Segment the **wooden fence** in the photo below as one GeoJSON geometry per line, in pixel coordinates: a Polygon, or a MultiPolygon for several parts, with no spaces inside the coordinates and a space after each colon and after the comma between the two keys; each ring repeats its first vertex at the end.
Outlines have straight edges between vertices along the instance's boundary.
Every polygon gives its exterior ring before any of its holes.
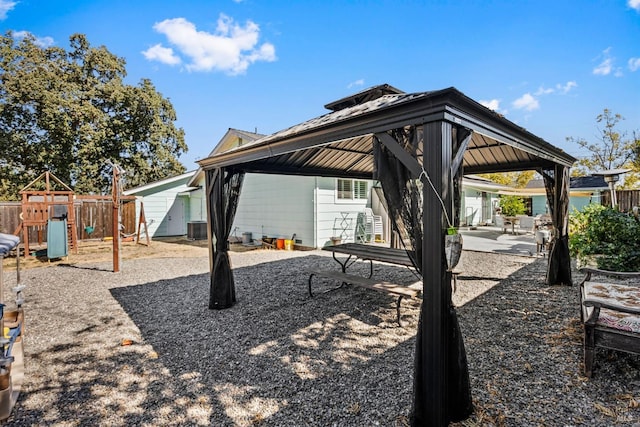
{"type": "MultiPolygon", "coordinates": [[[[112,229],[113,207],[111,199],[99,198],[91,198],[84,196],[74,202],[77,235],[79,240],[92,239],[100,239],[113,236],[112,229]],[[93,231],[89,234],[90,229],[85,227],[93,227],[93,231]]],[[[0,202],[0,233],[14,234],[20,225],[21,202],[0,202]]],[[[137,230],[137,223],[135,202],[131,199],[122,202],[122,222],[125,234],[134,234],[137,230]]],[[[35,227],[29,227],[29,242],[37,242],[39,237],[35,227]]],[[[46,242],[46,233],[42,232],[40,237],[46,242]]],[[[19,236],[22,237],[22,231],[19,236]]]]}
{"type": "MultiPolygon", "coordinates": [[[[640,206],[640,190],[616,190],[616,196],[619,210],[623,212],[631,212],[634,206],[640,206]]],[[[601,201],[602,206],[610,206],[610,195],[609,191],[602,192],[601,201]]]]}

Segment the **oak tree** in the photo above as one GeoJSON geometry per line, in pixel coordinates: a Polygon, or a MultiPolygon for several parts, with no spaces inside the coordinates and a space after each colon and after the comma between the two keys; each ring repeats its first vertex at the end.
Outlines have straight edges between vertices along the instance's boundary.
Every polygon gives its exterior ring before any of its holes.
{"type": "Polygon", "coordinates": [[[84,35],[76,33],[70,37],[70,47],[68,51],[58,46],[40,47],[32,35],[17,40],[10,31],[0,37],[0,200],[18,199],[18,191],[47,169],[81,194],[108,194],[111,184],[111,162],[119,164],[125,172],[126,187],[132,187],[182,173],[186,170],[178,158],[187,150],[183,130],[175,126],[176,114],[171,103],[158,92],[150,80],[142,79],[136,87],[123,83],[126,76],[125,60],[109,52],[105,46],[92,47],[84,35]]]}

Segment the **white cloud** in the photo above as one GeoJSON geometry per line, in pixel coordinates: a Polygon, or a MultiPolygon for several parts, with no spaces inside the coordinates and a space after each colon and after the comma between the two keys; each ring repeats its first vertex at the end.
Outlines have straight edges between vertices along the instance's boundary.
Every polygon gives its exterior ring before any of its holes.
{"type": "Polygon", "coordinates": [[[608,59],[603,60],[600,64],[593,69],[593,74],[600,75],[607,75],[611,73],[613,67],[612,64],[612,59],[610,58],[606,58],[608,59]]]}
{"type": "Polygon", "coordinates": [[[484,106],[502,115],[504,115],[508,114],[508,110],[504,109],[503,110],[500,106],[501,100],[497,99],[493,99],[489,100],[480,100],[479,103],[484,106]]]}
{"type": "Polygon", "coordinates": [[[160,44],[157,44],[146,50],[142,52],[146,59],[150,60],[154,60],[168,65],[176,65],[181,63],[181,59],[173,53],[173,49],[164,47],[160,44]]]}
{"type": "MultiPolygon", "coordinates": [[[[189,71],[202,71],[206,72],[217,70],[226,72],[233,75],[245,73],[250,64],[259,61],[276,61],[275,48],[271,43],[264,43],[258,47],[259,26],[250,20],[243,26],[235,23],[233,19],[220,13],[215,34],[197,30],[195,25],[183,18],[168,19],[155,24],[153,28],[158,32],[165,35],[169,43],[175,46],[180,54],[188,58],[189,62],[186,66],[189,71]]],[[[172,56],[178,54],[172,52],[172,56]]]]}
{"type": "Polygon", "coordinates": [[[634,9],[639,12],[640,12],[640,0],[628,0],[628,6],[634,9]]]}
{"type": "Polygon", "coordinates": [[[537,96],[551,94],[555,91],[553,88],[544,88],[542,85],[535,93],[534,95],[537,96]]]}
{"type": "Polygon", "coordinates": [[[44,49],[53,45],[54,43],[54,39],[48,36],[42,37],[36,37],[31,33],[27,31],[17,31],[12,33],[12,35],[15,40],[19,40],[29,36],[33,36],[34,37],[33,41],[35,45],[40,47],[44,49]]]}
{"type": "Polygon", "coordinates": [[[500,102],[500,100],[496,99],[493,99],[489,100],[479,100],[479,103],[484,106],[492,110],[497,111],[499,110],[500,102]]]}
{"type": "Polygon", "coordinates": [[[602,57],[603,59],[593,70],[593,74],[597,75],[601,75],[605,76],[610,74],[613,69],[613,60],[615,59],[610,56],[611,47],[606,48],[599,57],[602,57]]]}
{"type": "Polygon", "coordinates": [[[355,81],[348,84],[347,88],[350,88],[349,89],[356,86],[363,86],[365,82],[364,79],[359,79],[355,81]]]}
{"type": "Polygon", "coordinates": [[[566,94],[574,88],[577,87],[577,83],[574,81],[570,81],[563,85],[559,84],[556,85],[557,90],[561,92],[562,94],[566,94]]]}
{"type": "MultiPolygon", "coordinates": [[[[631,71],[634,72],[640,69],[640,58],[630,58],[628,62],[628,66],[631,71]]],[[[637,1],[640,2],[640,0],[637,1]]]]}
{"type": "Polygon", "coordinates": [[[531,111],[535,110],[539,108],[539,101],[533,96],[529,93],[526,93],[512,103],[513,107],[517,109],[523,109],[527,111],[531,111]]]}
{"type": "Polygon", "coordinates": [[[5,20],[7,17],[7,13],[13,9],[16,5],[18,3],[10,0],[0,0],[0,20],[5,20]]]}
{"type": "Polygon", "coordinates": [[[557,83],[554,87],[548,87],[540,86],[537,91],[532,96],[537,97],[545,95],[550,95],[555,93],[562,94],[566,94],[574,88],[577,87],[577,83],[574,81],[570,81],[564,84],[557,83]]]}

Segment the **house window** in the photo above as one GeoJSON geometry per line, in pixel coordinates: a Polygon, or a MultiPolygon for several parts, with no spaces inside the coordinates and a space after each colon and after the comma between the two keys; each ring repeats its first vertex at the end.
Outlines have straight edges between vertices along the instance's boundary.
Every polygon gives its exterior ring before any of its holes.
{"type": "Polygon", "coordinates": [[[367,181],[352,180],[342,179],[337,179],[337,196],[338,200],[355,200],[368,199],[368,185],[367,181]]]}

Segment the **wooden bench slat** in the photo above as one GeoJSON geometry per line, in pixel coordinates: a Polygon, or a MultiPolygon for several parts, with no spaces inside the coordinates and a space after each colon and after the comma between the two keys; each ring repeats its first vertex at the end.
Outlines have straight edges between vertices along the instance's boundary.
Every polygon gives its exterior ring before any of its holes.
{"type": "Polygon", "coordinates": [[[336,271],[319,270],[307,271],[311,275],[320,276],[342,281],[351,284],[387,293],[391,293],[413,298],[420,294],[421,290],[410,287],[376,279],[352,275],[336,271]]]}
{"type": "Polygon", "coordinates": [[[348,274],[336,271],[320,270],[312,270],[307,272],[309,273],[308,287],[309,295],[313,296],[311,287],[313,276],[324,277],[337,280],[341,282],[359,286],[397,296],[396,310],[397,316],[397,321],[400,326],[403,326],[400,310],[400,303],[404,297],[413,298],[421,294],[422,286],[418,287],[415,283],[408,286],[396,284],[371,278],[367,278],[348,274]]]}

